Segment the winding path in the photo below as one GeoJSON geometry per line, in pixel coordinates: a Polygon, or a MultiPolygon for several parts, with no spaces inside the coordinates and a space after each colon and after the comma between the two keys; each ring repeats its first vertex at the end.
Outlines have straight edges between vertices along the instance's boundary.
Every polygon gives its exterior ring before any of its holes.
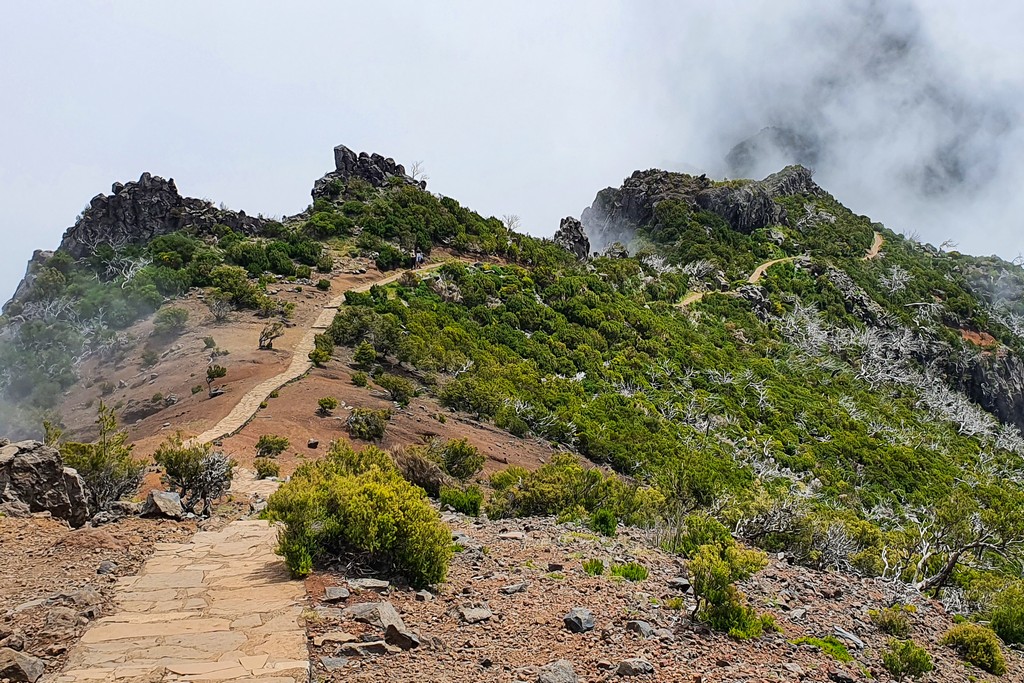
{"type": "MultiPolygon", "coordinates": [[[[289,366],[282,372],[261,382],[243,395],[230,413],[209,429],[194,438],[192,442],[207,443],[234,434],[247,424],[258,411],[271,392],[301,377],[311,369],[313,364],[308,358],[308,354],[315,349],[314,337],[330,326],[340,306],[344,303],[346,293],[342,293],[324,306],[316,320],[292,351],[292,357],[289,366]]],[[[346,290],[346,292],[365,292],[375,285],[389,284],[399,279],[406,271],[396,273],[346,290]]],[[[428,272],[440,267],[444,263],[437,263],[412,271],[417,274],[428,272]]]]}
{"type": "MultiPolygon", "coordinates": [[[[758,283],[768,268],[779,263],[791,262],[797,258],[796,256],[790,256],[767,261],[757,266],[748,278],[746,283],[753,284],[758,283]]],[[[694,291],[686,294],[680,302],[675,305],[679,308],[685,308],[691,304],[699,301],[709,292],[703,291],[694,291]]]]}

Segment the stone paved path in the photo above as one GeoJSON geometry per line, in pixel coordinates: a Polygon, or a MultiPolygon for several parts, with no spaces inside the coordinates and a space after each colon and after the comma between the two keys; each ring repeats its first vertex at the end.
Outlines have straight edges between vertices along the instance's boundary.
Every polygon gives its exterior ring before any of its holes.
{"type": "Polygon", "coordinates": [[[257,681],[261,683],[293,683],[309,681],[309,662],[302,613],[305,602],[304,583],[290,579],[283,561],[273,553],[277,530],[263,521],[235,521],[218,532],[198,532],[188,544],[160,543],[138,576],[120,578],[116,591],[117,614],[96,620],[73,649],[63,673],[52,679],[58,683],[77,683],[83,681],[122,681],[131,683],[175,681],[257,681]]]}
{"type": "MultiPolygon", "coordinates": [[[[325,305],[315,322],[292,351],[292,359],[287,369],[281,373],[265,380],[244,394],[228,415],[211,428],[194,438],[195,442],[206,443],[233,434],[239,430],[256,414],[262,402],[266,400],[270,393],[305,374],[313,366],[307,355],[315,348],[314,337],[329,327],[338,309],[344,303],[345,297],[343,293],[325,305]]],[[[382,285],[397,281],[404,272],[399,272],[383,278],[354,287],[346,291],[361,292],[368,291],[373,285],[382,285]]],[[[412,272],[424,273],[444,265],[438,262],[412,272]]]]}

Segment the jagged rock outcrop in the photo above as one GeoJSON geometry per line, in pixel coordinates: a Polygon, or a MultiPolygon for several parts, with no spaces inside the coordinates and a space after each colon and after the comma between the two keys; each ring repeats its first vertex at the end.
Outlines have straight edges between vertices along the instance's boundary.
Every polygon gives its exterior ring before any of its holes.
{"type": "Polygon", "coordinates": [[[760,174],[767,164],[769,168],[776,168],[785,164],[798,164],[803,166],[814,167],[819,161],[821,154],[821,141],[815,137],[788,127],[779,127],[774,126],[764,128],[756,134],[736,144],[725,157],[731,177],[755,177],[760,174]]]}
{"type": "Polygon", "coordinates": [[[812,181],[811,171],[801,166],[789,166],[781,171],[770,175],[761,181],[747,183],[736,187],[730,186],[711,187],[697,194],[696,202],[699,207],[721,216],[736,230],[746,233],[775,224],[785,224],[789,222],[785,209],[775,202],[776,198],[797,194],[817,196],[825,193],[812,181]]]}
{"type": "Polygon", "coordinates": [[[575,255],[578,260],[584,260],[590,255],[590,242],[580,221],[572,217],[566,217],[561,220],[560,226],[553,236],[553,241],[575,255]]]}
{"type": "Polygon", "coordinates": [[[0,511],[14,515],[48,511],[52,516],[66,520],[73,527],[82,526],[90,517],[84,480],[75,470],[64,466],[60,454],[56,449],[36,441],[24,441],[0,446],[0,511]]]}
{"type": "Polygon", "coordinates": [[[1015,353],[997,352],[980,354],[965,366],[956,364],[951,360],[945,369],[945,373],[950,382],[972,400],[1005,424],[1013,425],[1024,432],[1024,361],[1015,353]]]}
{"type": "Polygon", "coordinates": [[[131,244],[144,244],[158,236],[187,228],[203,232],[209,231],[217,224],[226,225],[237,232],[254,235],[261,230],[264,220],[246,215],[243,211],[236,212],[220,209],[203,200],[180,196],[173,179],[167,180],[144,172],[137,182],[114,183],[110,195],[100,194],[92,199],[89,206],[74,225],[65,232],[60,248],[77,259],[90,255],[97,246],[107,244],[116,247],[131,244]]]}
{"type": "Polygon", "coordinates": [[[43,265],[53,256],[54,252],[49,250],[35,250],[27,265],[25,275],[19,283],[11,299],[2,307],[2,312],[6,314],[11,303],[26,299],[43,265]]]}
{"type": "Polygon", "coordinates": [[[357,153],[344,145],[338,145],[334,149],[335,170],[326,174],[315,182],[311,193],[314,200],[321,199],[333,200],[338,198],[350,178],[359,178],[377,189],[388,186],[397,178],[400,182],[425,189],[426,182],[417,180],[408,175],[404,167],[391,159],[375,153],[357,153]]]}

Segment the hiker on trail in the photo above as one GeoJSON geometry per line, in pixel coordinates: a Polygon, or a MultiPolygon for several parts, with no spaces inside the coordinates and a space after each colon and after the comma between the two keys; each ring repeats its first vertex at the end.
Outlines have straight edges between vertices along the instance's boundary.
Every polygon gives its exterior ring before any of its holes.
{"type": "Polygon", "coordinates": [[[417,267],[422,266],[425,261],[424,254],[418,250],[415,253],[415,264],[417,267]]]}

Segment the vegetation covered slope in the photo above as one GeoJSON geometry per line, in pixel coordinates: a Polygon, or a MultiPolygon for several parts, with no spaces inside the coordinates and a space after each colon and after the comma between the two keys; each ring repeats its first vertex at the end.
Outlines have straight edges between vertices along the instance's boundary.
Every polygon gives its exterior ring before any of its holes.
{"type": "MultiPolygon", "coordinates": [[[[631,515],[661,525],[666,538],[694,512],[709,513],[750,544],[791,552],[799,562],[887,577],[941,593],[953,609],[981,608],[998,588],[1020,578],[1024,533],[1021,348],[1020,267],[944,251],[906,239],[851,212],[818,187],[778,178],[767,186],[735,180],[727,184],[662,172],[642,211],[613,216],[611,199],[601,204],[619,235],[629,235],[632,255],[620,248],[581,262],[556,244],[514,233],[510,221],[487,219],[410,181],[401,172],[379,181],[339,173],[318,184],[313,205],[300,216],[247,235],[224,229],[183,230],[77,261],[59,253],[43,263],[18,308],[6,310],[3,393],[44,410],[73,378],[76,358],[117,346],[117,327],[190,287],[210,287],[209,300],[283,316],[263,290],[270,277],[310,279],[312,266],[330,270],[325,253],[349,248],[373,256],[381,269],[411,266],[415,253],[441,245],[464,253],[500,255],[502,263],[450,264],[426,279],[404,278],[392,286],[350,296],[327,333],[335,345],[371,344],[381,365],[403,369],[446,406],[492,421],[517,436],[542,438],[642,485],[649,510],[631,515]],[[109,297],[127,312],[114,318],[99,316],[90,302],[109,297]],[[134,273],[109,268],[113,259],[143,259],[134,273]],[[767,269],[757,283],[746,281],[760,264],[785,258],[767,269]],[[882,251],[867,258],[876,233],[885,238],[882,251]],[[691,292],[708,292],[685,307],[678,304],[691,292]]],[[[507,509],[527,491],[520,484],[500,483],[507,509]]]]}

